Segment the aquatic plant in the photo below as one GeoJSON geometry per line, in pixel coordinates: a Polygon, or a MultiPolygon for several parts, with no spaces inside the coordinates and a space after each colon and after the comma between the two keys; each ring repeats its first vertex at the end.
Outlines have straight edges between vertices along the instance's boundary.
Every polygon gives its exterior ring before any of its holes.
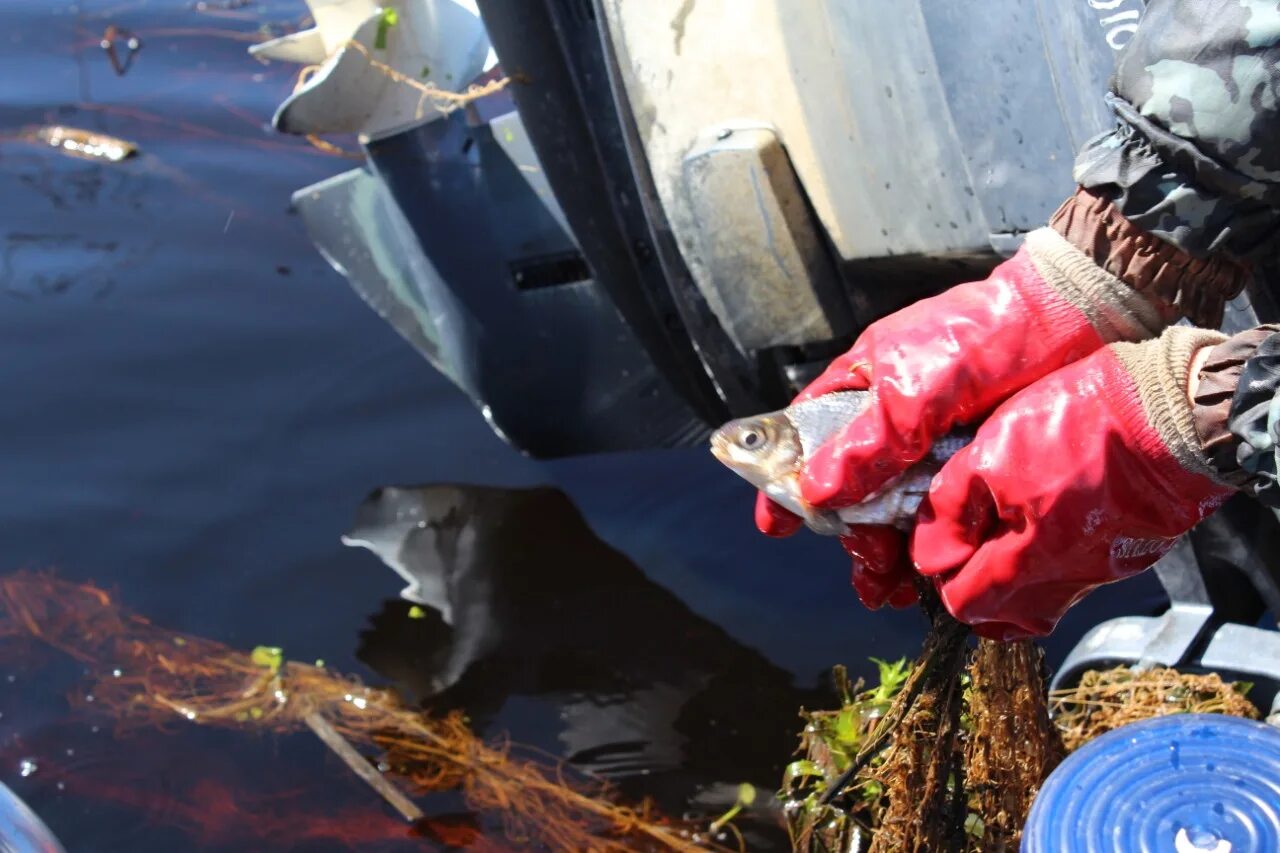
{"type": "Polygon", "coordinates": [[[879,661],[881,684],[871,690],[850,684],[842,667],[833,674],[842,706],[834,710],[804,711],[798,759],[786,768],[781,791],[793,844],[798,851],[832,851],[1013,851],[1019,848],[1022,827],[1041,784],[1066,753],[1119,726],[1156,716],[1179,713],[1217,713],[1256,719],[1260,713],[1246,697],[1250,684],[1226,682],[1217,674],[1192,674],[1161,667],[1142,670],[1126,667],[1086,672],[1074,688],[1046,692],[1041,651],[1031,642],[1002,643],[980,640],[970,655],[963,634],[943,620],[936,623],[918,663],[887,665],[879,661]],[[967,655],[970,660],[962,672],[955,663],[967,655]],[[831,796],[833,786],[843,786],[843,794],[831,796]]]}
{"type": "Polygon", "coordinates": [[[881,684],[874,688],[850,687],[843,669],[836,672],[836,686],[843,700],[838,710],[805,712],[798,759],[788,767],[781,790],[794,848],[807,851],[973,851],[1016,850],[1024,820],[1040,784],[1061,758],[1063,749],[1048,714],[1039,649],[1029,642],[1002,644],[982,640],[970,657],[967,631],[926,594],[923,601],[934,622],[917,664],[877,662],[881,684]]]}
{"type": "Polygon", "coordinates": [[[686,851],[718,848],[706,839],[695,840],[692,829],[663,818],[647,803],[624,805],[604,783],[574,772],[555,759],[505,741],[487,743],[475,735],[459,713],[436,718],[403,704],[393,691],[373,688],[322,666],[287,660],[280,649],[263,646],[246,653],[211,640],[164,629],[122,607],[105,590],[40,573],[20,572],[0,578],[0,638],[41,641],[102,674],[72,699],[89,712],[115,714],[120,728],[166,728],[182,722],[256,732],[287,733],[309,728],[331,746],[341,742],[384,783],[378,790],[404,814],[417,808],[405,796],[397,803],[388,783],[351,745],[377,750],[388,777],[397,778],[414,793],[460,790],[471,808],[500,820],[510,844],[564,850],[619,851],[641,849],[686,851]]]}

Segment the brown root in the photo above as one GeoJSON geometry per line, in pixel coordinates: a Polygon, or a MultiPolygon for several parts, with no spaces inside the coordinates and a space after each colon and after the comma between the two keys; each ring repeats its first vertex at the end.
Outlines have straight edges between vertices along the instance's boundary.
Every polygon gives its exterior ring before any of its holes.
{"type": "MultiPolygon", "coordinates": [[[[899,702],[906,706],[881,763],[871,774],[884,792],[887,804],[869,850],[873,853],[904,851],[920,853],[958,849],[963,835],[964,802],[957,794],[963,790],[962,770],[958,748],[963,695],[960,680],[965,660],[967,631],[941,610],[929,635],[915,676],[920,679],[918,696],[910,702],[911,684],[899,695],[899,702]]],[[[895,712],[892,708],[885,718],[891,720],[895,712]]]]}
{"type": "Polygon", "coordinates": [[[364,44],[349,39],[343,46],[361,53],[369,65],[399,85],[407,86],[420,94],[415,116],[421,120],[429,105],[442,114],[446,114],[480,99],[501,91],[509,85],[511,78],[505,77],[488,81],[482,84],[471,84],[464,92],[454,92],[414,78],[401,72],[393,67],[374,58],[364,44]]]}
{"type": "Polygon", "coordinates": [[[981,640],[970,664],[968,710],[971,733],[965,745],[965,782],[969,797],[969,808],[981,823],[971,822],[971,835],[979,836],[983,851],[1018,851],[1022,827],[1040,786],[1066,753],[1060,736],[1049,716],[1044,683],[1041,651],[1030,641],[1003,643],[981,640]]]}
{"type": "Polygon", "coordinates": [[[1037,790],[1064,754],[1060,737],[1049,718],[1040,651],[1030,642],[1002,644],[981,640],[965,674],[968,631],[926,594],[925,605],[935,621],[919,659],[874,731],[861,733],[857,755],[842,763],[838,729],[829,722],[851,712],[862,715],[868,692],[843,691],[847,700],[840,711],[810,713],[802,740],[805,766],[811,770],[809,789],[852,774],[842,796],[825,807],[819,792],[787,791],[795,848],[810,851],[850,850],[869,836],[871,853],[957,851],[1012,851],[1018,849],[1021,829],[1037,790]]]}

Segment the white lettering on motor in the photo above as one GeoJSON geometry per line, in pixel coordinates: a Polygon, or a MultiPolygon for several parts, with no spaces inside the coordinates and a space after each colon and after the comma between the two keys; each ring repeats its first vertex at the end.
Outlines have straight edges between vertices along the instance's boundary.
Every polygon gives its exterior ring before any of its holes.
{"type": "Polygon", "coordinates": [[[1120,51],[1126,46],[1137,29],[1143,6],[1141,0],[1087,0],[1088,7],[1101,12],[1119,10],[1113,14],[1099,17],[1099,24],[1104,30],[1106,43],[1115,51],[1120,51]]]}

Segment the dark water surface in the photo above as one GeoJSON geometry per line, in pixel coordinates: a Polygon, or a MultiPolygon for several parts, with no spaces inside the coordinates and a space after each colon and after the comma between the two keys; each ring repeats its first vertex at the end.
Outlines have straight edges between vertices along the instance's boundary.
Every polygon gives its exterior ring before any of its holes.
{"type": "MultiPolygon", "coordinates": [[[[847,585],[847,566],[836,544],[807,535],[774,543],[750,527],[750,491],[699,449],[537,463],[495,439],[472,407],[355,297],[312,248],[288,203],[292,191],[354,165],[269,130],[269,116],[290,90],[297,68],[252,61],[244,52],[261,20],[290,24],[306,11],[301,3],[273,0],[224,18],[199,13],[187,0],[4,0],[0,5],[0,313],[0,568],[46,568],[118,589],[120,599],[158,624],[246,648],[265,643],[420,697],[447,688],[433,704],[467,707],[479,728],[566,755],[679,807],[692,791],[716,782],[773,785],[793,743],[794,713],[836,662],[867,673],[866,657],[915,654],[923,622],[915,613],[864,613],[847,585]],[[502,490],[427,490],[463,513],[475,542],[467,568],[465,618],[409,620],[397,577],[370,554],[338,543],[365,494],[385,483],[482,485],[502,490]],[[76,161],[20,139],[22,128],[54,121],[136,141],[142,156],[116,166],[76,161]],[[108,23],[134,30],[145,45],[124,77],[116,74],[98,43],[108,23]]],[[[268,738],[189,725],[117,739],[109,717],[69,712],[66,697],[84,671],[52,655],[35,659],[0,658],[0,776],[45,818],[70,850],[404,849],[424,845],[311,737],[268,738]]],[[[1144,581],[1106,591],[1072,614],[1047,646],[1056,662],[1094,619],[1150,607],[1155,583],[1144,581]]],[[[459,802],[443,798],[428,808],[456,812],[459,802]]]]}

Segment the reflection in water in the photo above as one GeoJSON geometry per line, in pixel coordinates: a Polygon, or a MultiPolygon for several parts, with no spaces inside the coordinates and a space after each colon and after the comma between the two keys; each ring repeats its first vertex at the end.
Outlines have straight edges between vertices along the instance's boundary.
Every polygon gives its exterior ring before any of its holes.
{"type": "MultiPolygon", "coordinates": [[[[409,850],[421,848],[404,823],[374,798],[356,777],[342,773],[306,749],[306,741],[277,741],[273,750],[242,750],[243,734],[178,728],[159,739],[150,731],[126,739],[130,757],[124,762],[109,723],[91,729],[82,722],[50,726],[20,744],[0,746],[0,767],[12,767],[25,752],[46,756],[35,776],[57,792],[57,797],[78,804],[86,826],[73,827],[63,840],[68,851],[97,850],[348,850],[352,849],[409,850]],[[105,844],[93,827],[114,823],[112,836],[105,844]],[[252,776],[270,780],[262,791],[244,783],[252,776]]],[[[0,849],[8,853],[7,838],[0,834],[0,849]]]]}
{"type": "Polygon", "coordinates": [[[696,614],[671,593],[650,581],[629,559],[595,536],[566,495],[553,488],[505,489],[460,485],[378,489],[362,504],[344,542],[369,548],[410,583],[405,596],[430,610],[401,601],[387,603],[364,634],[358,656],[417,700],[464,708],[480,725],[498,715],[508,700],[532,697],[554,705],[565,755],[580,766],[619,780],[645,774],[647,789],[685,798],[698,786],[749,781],[771,790],[795,745],[797,708],[832,701],[828,695],[795,687],[789,674],[696,614]],[[659,787],[653,774],[667,774],[659,787]]]}

